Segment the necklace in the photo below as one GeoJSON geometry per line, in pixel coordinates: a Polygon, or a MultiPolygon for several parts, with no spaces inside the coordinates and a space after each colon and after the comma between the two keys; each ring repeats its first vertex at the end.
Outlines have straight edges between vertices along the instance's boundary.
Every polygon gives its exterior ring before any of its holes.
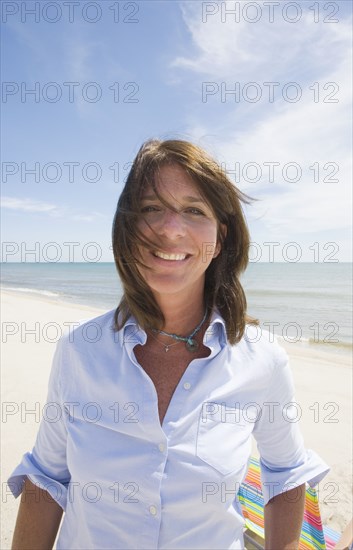
{"type": "MultiPolygon", "coordinates": [[[[198,350],[199,346],[194,337],[200,329],[206,318],[207,314],[207,308],[204,315],[202,320],[199,324],[189,336],[184,337],[171,333],[156,329],[151,329],[152,331],[163,335],[168,336],[178,341],[177,343],[181,341],[185,342],[185,346],[187,350],[193,353],[198,350]]],[[[171,346],[177,344],[172,344],[164,347],[166,352],[167,352],[171,346]]]]}
{"type": "Polygon", "coordinates": [[[166,345],[158,339],[152,334],[150,335],[165,348],[165,352],[168,352],[170,347],[172,347],[176,345],[180,344],[180,341],[176,341],[178,342],[172,344],[166,345]]]}

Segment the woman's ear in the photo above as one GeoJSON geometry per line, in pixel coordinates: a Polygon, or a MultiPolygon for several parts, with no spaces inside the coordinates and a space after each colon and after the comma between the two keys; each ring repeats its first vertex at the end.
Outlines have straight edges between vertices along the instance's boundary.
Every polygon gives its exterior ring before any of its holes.
{"type": "MultiPolygon", "coordinates": [[[[222,236],[222,243],[225,239],[227,234],[227,226],[224,224],[219,224],[219,232],[222,236]]],[[[222,246],[222,245],[220,240],[219,237],[216,245],[215,252],[213,256],[213,258],[216,258],[219,254],[221,250],[222,246]]]]}

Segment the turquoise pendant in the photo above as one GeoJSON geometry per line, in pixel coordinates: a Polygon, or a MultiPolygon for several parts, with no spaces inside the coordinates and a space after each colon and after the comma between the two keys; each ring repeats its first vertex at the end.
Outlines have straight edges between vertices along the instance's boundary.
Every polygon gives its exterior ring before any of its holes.
{"type": "Polygon", "coordinates": [[[198,350],[199,346],[197,342],[193,339],[189,339],[186,343],[186,349],[190,352],[195,352],[198,350]]]}

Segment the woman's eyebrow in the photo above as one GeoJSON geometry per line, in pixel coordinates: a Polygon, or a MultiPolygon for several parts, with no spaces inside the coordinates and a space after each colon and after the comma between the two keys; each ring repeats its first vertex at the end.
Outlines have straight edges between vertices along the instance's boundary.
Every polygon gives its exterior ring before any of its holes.
{"type": "Polygon", "coordinates": [[[199,203],[203,203],[205,202],[201,197],[185,196],[184,195],[183,200],[186,200],[190,202],[199,203]]]}

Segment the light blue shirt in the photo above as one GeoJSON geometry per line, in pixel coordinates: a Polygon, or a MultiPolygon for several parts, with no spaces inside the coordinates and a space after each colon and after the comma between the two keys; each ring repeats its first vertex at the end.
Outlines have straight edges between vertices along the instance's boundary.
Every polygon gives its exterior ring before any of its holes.
{"type": "MultiPolygon", "coordinates": [[[[50,378],[47,404],[32,453],[26,453],[7,483],[16,497],[21,493],[26,474],[35,484],[48,491],[65,511],[56,549],[243,549],[243,520],[236,494],[246,473],[251,450],[251,434],[256,438],[260,455],[265,503],[275,495],[307,482],[314,486],[330,469],[314,452],[305,450],[298,424],[298,409],[294,403],[294,390],[286,352],[268,333],[250,325],[239,344],[232,346],[227,342],[224,319],[215,310],[203,341],[211,350],[210,356],[192,360],[178,383],[161,426],[158,411],[157,394],[151,379],[137,361],[133,349],[136,344],[145,344],[147,336],[132,316],[119,333],[112,330],[114,310],[78,326],[62,338],[57,346],[50,378]]],[[[168,369],[168,354],[165,354],[165,368],[168,369]]]]}

